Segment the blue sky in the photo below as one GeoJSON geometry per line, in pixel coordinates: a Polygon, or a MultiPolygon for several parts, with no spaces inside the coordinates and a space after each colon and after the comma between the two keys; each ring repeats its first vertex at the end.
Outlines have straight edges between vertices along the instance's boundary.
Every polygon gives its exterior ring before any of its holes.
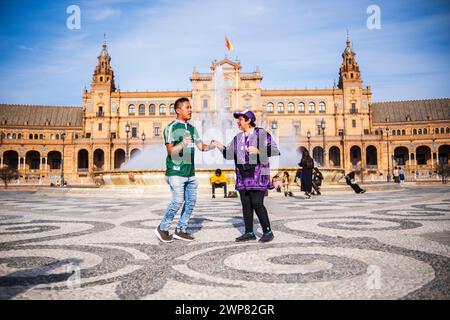
{"type": "Polygon", "coordinates": [[[264,77],[262,87],[267,89],[330,88],[337,79],[348,28],[365,85],[372,85],[373,101],[384,101],[450,97],[450,1],[379,1],[375,0],[323,1],[245,1],[237,0],[219,1],[205,0],[183,1],[106,0],[86,1],[49,1],[0,0],[0,103],[17,103],[59,105],[81,105],[82,88],[89,85],[105,32],[116,78],[122,91],[166,90],[191,89],[189,78],[194,66],[201,72],[208,72],[212,60],[223,58],[225,54],[224,35],[228,35],[236,50],[227,54],[231,59],[240,59],[244,72],[252,72],[258,65],[264,77]],[[66,26],[67,15],[66,10],[69,5],[78,5],[81,10],[81,30],[69,30],[66,26]],[[375,4],[381,8],[381,30],[369,30],[366,25],[369,15],[366,11],[368,6],[375,4]]]}

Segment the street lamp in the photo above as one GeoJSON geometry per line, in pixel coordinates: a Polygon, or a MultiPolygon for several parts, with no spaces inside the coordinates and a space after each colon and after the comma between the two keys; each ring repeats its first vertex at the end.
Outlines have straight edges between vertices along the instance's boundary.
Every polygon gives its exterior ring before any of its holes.
{"type": "Polygon", "coordinates": [[[311,152],[311,143],[310,141],[311,137],[311,133],[309,129],[308,129],[307,133],[308,145],[308,152],[311,152]]]}
{"type": "Polygon", "coordinates": [[[326,126],[325,121],[326,120],[322,119],[321,124],[322,133],[323,137],[323,146],[322,159],[322,163],[323,161],[322,165],[325,166],[325,130],[326,126]]]}
{"type": "Polygon", "coordinates": [[[145,138],[145,134],[143,131],[141,135],[142,145],[142,149],[144,152],[144,144],[145,140],[146,136],[145,138]]]}
{"type": "Polygon", "coordinates": [[[130,125],[128,123],[125,125],[126,137],[126,161],[130,160],[129,159],[129,139],[130,125]]]}
{"type": "Polygon", "coordinates": [[[66,134],[63,132],[61,135],[62,143],[63,141],[62,150],[61,167],[61,187],[64,187],[65,184],[64,179],[64,158],[65,144],[65,140],[66,134]]]}
{"type": "Polygon", "coordinates": [[[389,148],[389,128],[386,128],[386,134],[387,156],[387,163],[388,167],[387,178],[387,182],[390,182],[391,179],[390,174],[390,165],[389,148]]]}

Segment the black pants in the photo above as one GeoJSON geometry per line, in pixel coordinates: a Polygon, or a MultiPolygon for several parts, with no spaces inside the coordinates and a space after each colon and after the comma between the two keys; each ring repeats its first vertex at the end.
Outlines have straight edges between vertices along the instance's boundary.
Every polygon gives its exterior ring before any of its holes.
{"type": "Polygon", "coordinates": [[[350,184],[350,185],[355,192],[357,193],[361,193],[362,190],[358,184],[350,184]]]}
{"type": "Polygon", "coordinates": [[[312,186],[314,190],[317,194],[320,194],[320,185],[316,184],[313,180],[312,186]]]}
{"type": "Polygon", "coordinates": [[[270,225],[268,214],[266,209],[263,203],[264,199],[265,191],[247,190],[241,190],[239,192],[242,205],[245,228],[245,233],[253,232],[253,211],[255,211],[261,225],[263,232],[265,233],[271,230],[270,225]]]}
{"type": "Polygon", "coordinates": [[[225,183],[221,183],[217,184],[213,183],[212,186],[212,195],[215,195],[215,189],[218,188],[222,188],[223,186],[224,190],[224,194],[226,197],[227,193],[227,184],[225,183]]]}

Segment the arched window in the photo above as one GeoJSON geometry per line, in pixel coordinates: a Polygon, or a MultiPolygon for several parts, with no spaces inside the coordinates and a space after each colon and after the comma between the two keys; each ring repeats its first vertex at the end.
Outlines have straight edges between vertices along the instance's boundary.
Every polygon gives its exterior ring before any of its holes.
{"type": "Polygon", "coordinates": [[[50,140],[54,140],[54,135],[52,134],[50,134],[50,140]]]}
{"type": "Polygon", "coordinates": [[[300,102],[298,106],[298,110],[300,113],[304,113],[305,111],[305,103],[301,102],[300,102]]]}
{"type": "Polygon", "coordinates": [[[29,134],[29,139],[33,139],[33,134],[29,134]]]}
{"type": "Polygon", "coordinates": [[[18,139],[23,139],[23,134],[19,133],[18,135],[18,139]]]}
{"type": "Polygon", "coordinates": [[[43,134],[40,134],[39,137],[39,139],[43,140],[44,139],[43,134]]]}
{"type": "Polygon", "coordinates": [[[278,113],[284,113],[284,103],[280,102],[278,104],[278,113]]]}
{"type": "Polygon", "coordinates": [[[402,135],[406,135],[406,130],[404,129],[402,129],[402,135]]]}
{"type": "Polygon", "coordinates": [[[444,128],[441,128],[440,131],[441,134],[444,134],[444,128]]]}
{"type": "Polygon", "coordinates": [[[130,115],[134,115],[135,113],[135,106],[136,105],[132,104],[128,106],[128,114],[130,115]]]}
{"type": "Polygon", "coordinates": [[[159,107],[159,111],[160,115],[165,115],[166,113],[166,106],[165,104],[161,104],[159,107]]]}
{"type": "Polygon", "coordinates": [[[311,113],[315,112],[315,104],[314,102],[310,102],[309,105],[309,112],[311,113]]]}
{"type": "Polygon", "coordinates": [[[295,112],[295,108],[294,103],[290,102],[288,104],[288,113],[293,113],[295,112]]]}
{"type": "Polygon", "coordinates": [[[269,113],[273,113],[274,111],[274,107],[273,103],[269,102],[267,105],[267,112],[269,113]]]}
{"type": "Polygon", "coordinates": [[[449,134],[450,132],[450,127],[446,127],[446,133],[449,134]]]}
{"type": "Polygon", "coordinates": [[[397,135],[401,135],[401,130],[399,128],[397,131],[397,135]]]}
{"type": "Polygon", "coordinates": [[[417,129],[413,129],[413,134],[416,135],[417,133],[417,129]]]}
{"type": "Polygon", "coordinates": [[[320,102],[319,105],[319,112],[324,113],[326,112],[326,106],[325,102],[320,102]]]}
{"type": "Polygon", "coordinates": [[[56,140],[59,140],[59,134],[56,134],[56,140]]]}
{"type": "Polygon", "coordinates": [[[427,128],[424,128],[423,130],[423,134],[427,134],[427,128]]]}
{"type": "Polygon", "coordinates": [[[38,134],[34,134],[34,139],[37,139],[35,140],[39,139],[38,134]]]}
{"type": "Polygon", "coordinates": [[[435,134],[439,134],[439,128],[435,128],[434,132],[435,134]]]}
{"type": "Polygon", "coordinates": [[[422,133],[422,129],[418,129],[418,134],[421,135],[422,133]]]}
{"type": "Polygon", "coordinates": [[[273,121],[271,125],[272,130],[273,129],[277,129],[278,127],[277,121],[273,121]]]}
{"type": "Polygon", "coordinates": [[[155,113],[155,106],[154,104],[150,104],[149,107],[149,113],[150,115],[154,115],[155,113]]]}
{"type": "Polygon", "coordinates": [[[174,104],[171,104],[169,108],[170,112],[169,110],[170,114],[174,115],[175,113],[175,111],[174,104]]]}
{"type": "Polygon", "coordinates": [[[139,107],[139,115],[145,115],[145,106],[144,104],[140,104],[139,107]]]}
{"type": "Polygon", "coordinates": [[[392,130],[392,135],[396,135],[396,130],[392,130]]]}

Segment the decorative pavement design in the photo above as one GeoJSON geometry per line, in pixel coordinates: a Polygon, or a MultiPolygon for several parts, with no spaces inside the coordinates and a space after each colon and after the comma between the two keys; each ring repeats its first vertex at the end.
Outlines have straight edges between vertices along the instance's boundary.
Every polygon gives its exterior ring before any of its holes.
{"type": "MultiPolygon", "coordinates": [[[[210,199],[200,196],[189,226],[197,241],[189,243],[177,240],[167,244],[159,243],[152,230],[158,225],[168,201],[167,197],[127,198],[105,190],[105,196],[55,194],[46,196],[28,192],[0,192],[0,299],[362,299],[450,299],[450,188],[445,186],[435,187],[405,187],[402,191],[376,192],[357,195],[350,192],[326,194],[306,200],[300,195],[288,197],[272,192],[266,202],[275,236],[274,242],[263,244],[257,242],[235,243],[234,239],[244,230],[239,199],[210,199]]],[[[261,236],[261,229],[256,228],[257,236],[261,236]]]]}

